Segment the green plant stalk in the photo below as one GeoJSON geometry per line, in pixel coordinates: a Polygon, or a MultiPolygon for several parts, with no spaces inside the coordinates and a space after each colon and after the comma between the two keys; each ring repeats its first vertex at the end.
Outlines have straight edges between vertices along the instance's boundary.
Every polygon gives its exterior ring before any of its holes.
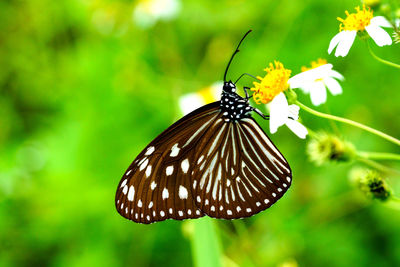
{"type": "Polygon", "coordinates": [[[194,266],[199,267],[218,267],[222,266],[221,260],[222,258],[222,252],[218,234],[217,231],[214,220],[208,217],[204,217],[194,221],[194,231],[193,235],[191,239],[193,256],[194,266]]]}
{"type": "Polygon", "coordinates": [[[382,63],[390,66],[396,68],[400,69],[400,65],[387,60],[381,58],[376,55],[372,50],[368,41],[366,41],[368,49],[373,58],[374,58],[378,61],[382,63]]]}
{"type": "Polygon", "coordinates": [[[361,157],[358,157],[355,159],[381,172],[389,174],[396,174],[396,175],[400,174],[400,173],[398,170],[391,168],[388,167],[373,160],[361,157]]]}
{"type": "Polygon", "coordinates": [[[400,160],[400,155],[398,154],[392,153],[378,152],[374,152],[358,151],[358,155],[361,157],[369,159],[380,160],[400,160]]]}
{"type": "Polygon", "coordinates": [[[362,129],[389,141],[400,146],[400,140],[393,137],[382,132],[362,124],[348,119],[328,114],[317,111],[312,109],[307,106],[306,106],[297,100],[294,102],[304,110],[316,116],[340,122],[351,125],[358,128],[362,129]]]}

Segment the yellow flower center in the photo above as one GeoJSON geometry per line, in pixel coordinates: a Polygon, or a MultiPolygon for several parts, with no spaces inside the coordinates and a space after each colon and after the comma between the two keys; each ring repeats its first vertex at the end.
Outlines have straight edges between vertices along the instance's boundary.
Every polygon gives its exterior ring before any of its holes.
{"type": "Polygon", "coordinates": [[[352,13],[350,14],[346,9],[345,13],[347,16],[347,18],[343,19],[339,17],[337,19],[341,22],[339,30],[352,31],[352,30],[361,31],[365,30],[365,27],[369,25],[371,20],[373,17],[373,12],[368,6],[368,9],[365,8],[365,5],[363,5],[363,9],[361,11],[359,6],[355,8],[357,12],[358,13],[352,13]]]}
{"type": "Polygon", "coordinates": [[[311,67],[302,66],[301,69],[302,72],[304,72],[308,70],[316,68],[323,65],[327,64],[327,60],[319,58],[319,59],[316,60],[318,61],[312,61],[311,63],[311,67]]]}
{"type": "Polygon", "coordinates": [[[292,70],[285,69],[282,63],[278,61],[274,61],[274,64],[270,63],[268,67],[264,69],[267,73],[264,78],[257,76],[257,78],[261,82],[254,82],[254,87],[250,90],[254,91],[253,98],[257,104],[263,103],[265,104],[271,101],[275,96],[284,91],[288,89],[289,86],[288,81],[292,70]]]}

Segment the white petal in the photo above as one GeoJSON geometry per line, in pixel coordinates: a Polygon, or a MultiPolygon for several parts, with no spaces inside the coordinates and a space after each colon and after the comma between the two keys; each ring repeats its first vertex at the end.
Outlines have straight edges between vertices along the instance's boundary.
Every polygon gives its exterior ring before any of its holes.
{"type": "Polygon", "coordinates": [[[329,72],[329,76],[332,77],[333,77],[342,81],[344,80],[344,76],[338,72],[334,70],[332,70],[329,72]]]}
{"type": "Polygon", "coordinates": [[[390,45],[392,44],[392,40],[389,34],[384,30],[378,26],[376,26],[372,24],[371,24],[366,27],[365,28],[365,29],[378,46],[390,45]]]}
{"type": "Polygon", "coordinates": [[[342,31],[338,33],[331,39],[328,49],[328,54],[332,54],[331,53],[336,46],[342,41],[343,33],[343,31],[342,31]]]}
{"type": "Polygon", "coordinates": [[[288,128],[300,138],[305,139],[305,138],[308,133],[308,129],[299,122],[294,120],[288,120],[286,124],[288,128]]]}
{"type": "Polygon", "coordinates": [[[325,64],[315,68],[311,69],[300,73],[294,76],[287,81],[292,89],[304,87],[311,82],[314,82],[315,80],[323,78],[329,76],[329,74],[332,69],[332,64],[325,64]]]}
{"type": "Polygon", "coordinates": [[[299,113],[300,107],[294,104],[290,105],[289,104],[288,111],[288,115],[289,119],[295,120],[297,121],[299,117],[299,113]]]}
{"type": "Polygon", "coordinates": [[[279,127],[285,124],[288,119],[288,103],[284,94],[280,93],[271,101],[269,105],[270,113],[270,118],[269,122],[270,126],[270,131],[271,133],[275,133],[279,127]]]}
{"type": "Polygon", "coordinates": [[[302,88],[301,86],[301,90],[306,93],[311,93],[317,86],[318,88],[319,81],[313,81],[313,82],[305,84],[302,88]]]}
{"type": "Polygon", "coordinates": [[[347,55],[353,43],[357,33],[356,29],[351,31],[342,31],[343,33],[342,38],[338,45],[336,49],[335,55],[336,57],[341,56],[343,57],[347,55]]]}
{"type": "Polygon", "coordinates": [[[187,114],[196,109],[206,104],[204,100],[201,96],[201,95],[194,93],[190,93],[192,94],[187,94],[179,98],[179,104],[181,111],[185,114],[187,114]]]}
{"type": "Polygon", "coordinates": [[[300,89],[305,93],[309,93],[312,88],[313,88],[315,81],[302,85],[302,86],[298,88],[300,89]]]}
{"type": "Polygon", "coordinates": [[[370,22],[370,25],[374,25],[382,27],[393,27],[391,23],[383,16],[375,16],[377,17],[373,17],[370,22]]]}
{"type": "Polygon", "coordinates": [[[311,91],[310,89],[310,95],[313,105],[317,106],[321,104],[326,102],[327,95],[324,83],[323,83],[319,81],[317,83],[316,81],[314,87],[311,91]]]}
{"type": "Polygon", "coordinates": [[[339,82],[333,78],[329,78],[331,77],[324,79],[324,82],[329,91],[333,94],[331,95],[337,95],[342,93],[342,88],[339,82]]]}

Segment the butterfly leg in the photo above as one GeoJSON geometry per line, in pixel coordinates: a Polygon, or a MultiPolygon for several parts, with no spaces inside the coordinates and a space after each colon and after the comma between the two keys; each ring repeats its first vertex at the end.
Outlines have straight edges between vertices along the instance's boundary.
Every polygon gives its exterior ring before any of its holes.
{"type": "Polygon", "coordinates": [[[270,116],[268,115],[263,114],[259,109],[252,107],[252,111],[256,112],[256,113],[262,117],[264,119],[268,120],[270,116]]]}
{"type": "Polygon", "coordinates": [[[247,89],[248,90],[251,88],[247,87],[243,87],[246,97],[246,100],[248,100],[253,97],[253,95],[249,96],[248,93],[247,89]]]}
{"type": "Polygon", "coordinates": [[[243,87],[244,92],[246,96],[246,100],[250,99],[249,98],[248,91],[247,90],[251,88],[247,87],[243,87]]]}

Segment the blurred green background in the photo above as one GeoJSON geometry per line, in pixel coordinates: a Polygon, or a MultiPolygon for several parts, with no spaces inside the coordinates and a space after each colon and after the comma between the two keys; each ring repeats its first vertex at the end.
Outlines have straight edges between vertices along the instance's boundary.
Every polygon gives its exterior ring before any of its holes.
{"type": "MultiPolygon", "coordinates": [[[[129,1],[83,0],[58,1],[42,0],[8,0],[0,2],[0,266],[197,266],[205,259],[218,258],[223,266],[400,266],[400,210],[395,206],[368,200],[349,182],[348,172],[357,162],[316,166],[307,159],[305,149],[307,141],[301,140],[284,127],[271,137],[290,163],[293,171],[293,185],[284,197],[270,209],[250,218],[233,222],[220,220],[170,221],[148,225],[139,225],[122,218],[114,208],[114,195],[120,178],[134,157],[158,134],[181,116],[177,100],[184,94],[197,91],[221,79],[227,62],[239,39],[249,29],[253,29],[230,69],[229,77],[235,78],[245,71],[260,76],[269,62],[277,58],[296,74],[301,67],[318,58],[325,58],[347,78],[343,83],[343,95],[328,98],[328,102],[317,109],[356,120],[398,137],[400,132],[400,76],[398,71],[373,60],[363,42],[357,38],[347,58],[336,58],[327,54],[328,43],[338,30],[337,16],[344,17],[344,10],[352,11],[359,2],[347,0],[307,1],[239,0],[219,1],[195,0],[156,2],[160,14],[150,14],[150,3],[129,1]],[[175,10],[167,10],[174,4],[175,10]]],[[[337,125],[342,135],[360,150],[398,153],[400,149],[391,143],[349,126],[337,125]]],[[[332,131],[330,122],[301,112],[304,124],[311,129],[332,131]]],[[[400,63],[400,44],[382,48],[372,45],[375,53],[400,63]]],[[[399,175],[387,179],[395,193],[400,192],[399,175]]],[[[309,96],[299,93],[299,100],[310,105],[309,96]]],[[[240,85],[251,85],[251,79],[241,79],[240,85]]],[[[267,132],[269,123],[258,120],[267,132]]],[[[386,164],[399,168],[391,162],[386,164]]],[[[393,8],[395,1],[389,1],[393,8]]]]}

